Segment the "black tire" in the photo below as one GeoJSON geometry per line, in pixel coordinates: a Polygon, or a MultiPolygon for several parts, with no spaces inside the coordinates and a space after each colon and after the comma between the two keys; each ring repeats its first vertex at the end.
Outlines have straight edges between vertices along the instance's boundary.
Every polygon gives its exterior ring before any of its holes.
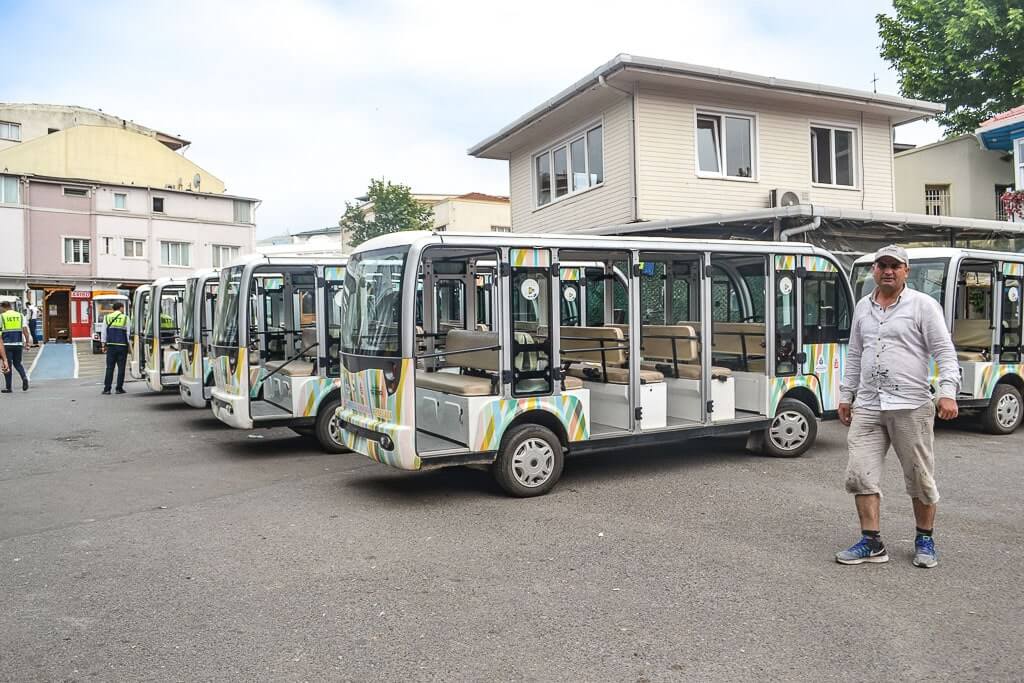
{"type": "Polygon", "coordinates": [[[340,429],[338,429],[335,417],[335,412],[339,405],[339,400],[328,400],[319,406],[315,426],[315,435],[321,446],[327,453],[341,453],[349,451],[348,447],[341,442],[340,429]]]}
{"type": "Polygon", "coordinates": [[[804,402],[791,398],[784,398],[780,402],[771,426],[765,430],[763,438],[763,454],[773,457],[798,457],[807,451],[815,442],[817,430],[817,420],[812,410],[804,402]]]}
{"type": "Polygon", "coordinates": [[[316,436],[316,427],[289,427],[294,433],[300,436],[307,437],[312,437],[316,436]]]}
{"type": "Polygon", "coordinates": [[[1007,435],[1012,433],[1020,426],[1024,412],[1021,394],[1014,386],[1006,383],[996,385],[989,404],[981,415],[981,424],[988,433],[998,435],[1007,435]]]}
{"type": "Polygon", "coordinates": [[[492,466],[492,473],[500,487],[512,496],[521,497],[531,497],[545,494],[551,490],[560,478],[564,465],[564,452],[561,442],[551,430],[536,424],[520,424],[504,434],[497,458],[492,466]]]}

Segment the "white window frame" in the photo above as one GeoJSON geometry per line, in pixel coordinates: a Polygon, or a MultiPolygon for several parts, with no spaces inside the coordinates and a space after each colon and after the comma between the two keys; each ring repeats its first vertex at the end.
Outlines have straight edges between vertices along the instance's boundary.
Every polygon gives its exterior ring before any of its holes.
{"type": "Polygon", "coordinates": [[[246,200],[233,199],[233,222],[240,224],[249,225],[254,224],[253,207],[253,203],[246,200]],[[248,220],[238,220],[239,216],[239,207],[242,205],[246,205],[248,214],[248,220]]]}
{"type": "Polygon", "coordinates": [[[861,187],[860,166],[860,139],[861,132],[859,128],[851,125],[824,121],[810,121],[807,131],[808,150],[810,163],[809,167],[812,187],[832,189],[860,191],[861,187]],[[830,158],[832,183],[821,183],[814,180],[814,169],[815,157],[814,150],[811,144],[811,128],[822,128],[830,130],[830,137],[831,153],[830,158]],[[835,130],[851,133],[851,179],[853,184],[849,185],[836,184],[835,161],[835,130]]]}
{"type": "Polygon", "coordinates": [[[63,196],[68,196],[81,198],[85,198],[89,197],[89,188],[81,186],[62,186],[62,192],[63,196]],[[69,194],[69,189],[73,192],[69,194]],[[85,193],[80,195],[79,192],[85,193]]]}
{"type": "Polygon", "coordinates": [[[113,195],[112,205],[112,209],[116,211],[127,211],[128,209],[127,203],[128,195],[127,193],[118,192],[114,192],[113,195]],[[120,207],[117,206],[117,197],[124,197],[124,206],[120,207]]]}
{"type": "Polygon", "coordinates": [[[1015,178],[1015,189],[1018,191],[1024,191],[1024,138],[1020,138],[1014,141],[1014,148],[1015,178]]]}
{"type": "Polygon", "coordinates": [[[11,137],[9,133],[4,135],[0,135],[0,139],[17,142],[21,142],[21,124],[16,122],[6,121],[0,121],[0,126],[4,127],[7,131],[16,131],[16,137],[11,137]]]}
{"type": "Polygon", "coordinates": [[[92,262],[91,258],[92,254],[91,238],[72,235],[62,236],[61,243],[61,262],[68,265],[90,265],[92,262]],[[80,261],[69,261],[66,259],[67,249],[67,241],[79,241],[86,245],[88,249],[80,249],[80,254],[84,254],[88,250],[88,259],[80,261]]]}
{"type": "MultiPolygon", "coordinates": [[[[191,242],[187,242],[175,240],[160,240],[160,267],[177,268],[182,268],[191,269],[191,242]],[[183,245],[187,247],[188,262],[183,264],[181,263],[176,264],[170,263],[165,263],[163,260],[163,246],[166,245],[179,245],[179,256],[181,255],[180,246],[183,245]]],[[[170,256],[170,249],[169,251],[169,258],[170,256]]]]}
{"type": "Polygon", "coordinates": [[[151,213],[156,213],[164,215],[166,214],[166,197],[162,196],[152,196],[150,206],[151,213]],[[157,199],[161,200],[162,204],[162,208],[159,212],[155,208],[154,203],[157,199]]]}
{"type": "Polygon", "coordinates": [[[551,143],[535,150],[530,156],[530,165],[531,187],[533,211],[541,210],[566,199],[584,194],[604,186],[607,173],[606,158],[606,147],[604,135],[605,123],[603,117],[577,129],[570,135],[559,138],[557,142],[551,143]],[[571,144],[581,138],[584,140],[585,165],[585,172],[589,180],[590,170],[589,148],[586,143],[588,133],[598,128],[601,130],[602,172],[602,181],[578,190],[573,190],[571,144]],[[553,156],[555,151],[564,147],[566,151],[566,163],[568,192],[560,197],[555,198],[555,177],[553,171],[553,156]],[[551,199],[543,204],[538,204],[537,159],[547,153],[551,183],[550,189],[551,199]]]}
{"type": "Polygon", "coordinates": [[[8,175],[0,175],[0,204],[20,204],[21,202],[20,192],[21,186],[20,180],[18,176],[8,175]],[[7,184],[9,178],[14,180],[15,196],[12,202],[11,198],[7,197],[4,191],[4,188],[7,184]]]}
{"type": "Polygon", "coordinates": [[[936,216],[951,216],[952,187],[950,183],[929,183],[924,185],[924,211],[925,215],[936,216]],[[936,207],[940,212],[934,213],[929,210],[936,207]],[[929,196],[931,192],[935,196],[929,196]]]}
{"type": "Polygon", "coordinates": [[[222,268],[226,267],[241,254],[241,247],[237,245],[219,244],[211,244],[211,265],[215,268],[222,268]],[[234,250],[235,253],[225,260],[223,257],[223,250],[234,250]]]}
{"type": "Polygon", "coordinates": [[[759,118],[756,112],[697,106],[694,110],[693,123],[694,139],[694,168],[696,176],[702,178],[717,179],[753,183],[759,182],[759,118]],[[726,174],[726,134],[724,120],[727,117],[750,120],[751,177],[733,176],[726,174]],[[701,170],[698,144],[698,121],[700,117],[714,117],[719,120],[718,129],[718,145],[719,173],[701,170]]]}
{"type": "Polygon", "coordinates": [[[144,260],[146,257],[145,250],[146,240],[138,238],[122,238],[122,257],[127,259],[140,260],[144,260]],[[129,242],[133,243],[132,255],[128,254],[127,246],[129,242]],[[134,247],[141,245],[141,254],[139,254],[137,249],[134,247]]]}

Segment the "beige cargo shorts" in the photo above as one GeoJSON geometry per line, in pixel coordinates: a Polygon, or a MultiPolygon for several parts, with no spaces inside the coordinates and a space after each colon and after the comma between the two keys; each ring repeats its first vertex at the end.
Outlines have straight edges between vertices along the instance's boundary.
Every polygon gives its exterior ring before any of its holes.
{"type": "Polygon", "coordinates": [[[937,503],[939,496],[934,477],[934,442],[933,429],[936,410],[934,404],[930,401],[915,409],[893,410],[883,411],[854,407],[852,421],[848,434],[849,459],[846,474],[845,489],[854,495],[881,494],[880,484],[886,456],[891,445],[902,467],[907,494],[929,505],[937,503]]]}

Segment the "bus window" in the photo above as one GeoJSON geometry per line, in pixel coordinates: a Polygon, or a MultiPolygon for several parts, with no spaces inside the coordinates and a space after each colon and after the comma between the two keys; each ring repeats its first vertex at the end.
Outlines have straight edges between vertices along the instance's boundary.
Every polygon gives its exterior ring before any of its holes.
{"type": "Polygon", "coordinates": [[[797,370],[796,303],[796,282],[795,271],[789,270],[780,270],[775,273],[776,361],[776,376],[795,375],[797,370]]]}
{"type": "Polygon", "coordinates": [[[1021,359],[1021,347],[1022,317],[1021,304],[1022,280],[1018,277],[1007,277],[1003,283],[1001,334],[1000,346],[1001,345],[999,362],[1004,363],[1019,363],[1021,359]]]}
{"type": "Polygon", "coordinates": [[[436,282],[435,290],[436,294],[435,306],[438,323],[438,332],[443,333],[451,329],[465,329],[465,282],[460,279],[441,279],[436,282]]]}
{"type": "MultiPolygon", "coordinates": [[[[930,296],[936,300],[940,306],[944,308],[944,296],[946,276],[949,259],[914,259],[911,263],[907,281],[907,286],[930,296]]],[[[875,285],[873,274],[873,264],[869,262],[860,262],[853,267],[851,278],[853,289],[854,300],[857,301],[873,292],[875,285]]]]}
{"type": "Polygon", "coordinates": [[[711,266],[712,280],[712,320],[719,322],[741,322],[744,316],[739,295],[735,284],[728,274],[719,267],[711,266]]]}
{"type": "Polygon", "coordinates": [[[553,388],[551,377],[550,313],[551,309],[550,272],[547,268],[535,267],[513,267],[511,273],[510,300],[513,326],[511,347],[512,353],[513,375],[512,392],[514,396],[551,394],[553,388]]]}
{"type": "Polygon", "coordinates": [[[802,303],[803,307],[803,343],[834,343],[849,340],[851,318],[850,305],[845,288],[841,281],[842,275],[835,272],[808,272],[803,279],[802,303]]]}
{"type": "Polygon", "coordinates": [[[672,284],[670,292],[671,307],[670,324],[678,324],[683,321],[692,321],[699,318],[699,311],[693,310],[699,307],[699,302],[695,299],[691,301],[690,291],[696,291],[696,274],[699,270],[699,266],[685,262],[673,261],[672,266],[672,284]]]}
{"type": "Polygon", "coordinates": [[[588,325],[595,325],[599,326],[604,324],[604,271],[599,268],[585,268],[586,284],[586,317],[588,325]]]}
{"type": "Polygon", "coordinates": [[[748,291],[752,310],[746,320],[752,322],[765,323],[765,302],[767,282],[765,271],[764,259],[760,258],[758,263],[747,264],[736,267],[748,291]]]}
{"type": "Polygon", "coordinates": [[[578,281],[562,281],[560,302],[561,312],[561,325],[566,326],[579,326],[582,324],[581,315],[581,288],[578,281]]]}
{"type": "Polygon", "coordinates": [[[647,261],[642,264],[640,280],[641,306],[641,320],[643,324],[666,325],[665,312],[665,263],[661,262],[647,261]]]}

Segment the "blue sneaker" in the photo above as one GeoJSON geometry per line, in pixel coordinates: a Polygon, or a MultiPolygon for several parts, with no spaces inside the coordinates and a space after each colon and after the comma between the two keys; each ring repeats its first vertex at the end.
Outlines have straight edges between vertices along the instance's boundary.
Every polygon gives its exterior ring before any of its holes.
{"type": "Polygon", "coordinates": [[[883,563],[887,562],[889,558],[884,545],[879,542],[880,547],[872,551],[870,538],[864,535],[860,541],[846,550],[838,552],[835,557],[838,563],[848,565],[853,565],[865,563],[883,563]]]}
{"type": "Polygon", "coordinates": [[[937,555],[934,544],[934,540],[932,536],[922,535],[917,535],[915,541],[915,554],[912,562],[914,566],[922,568],[931,568],[937,566],[937,555]]]}

